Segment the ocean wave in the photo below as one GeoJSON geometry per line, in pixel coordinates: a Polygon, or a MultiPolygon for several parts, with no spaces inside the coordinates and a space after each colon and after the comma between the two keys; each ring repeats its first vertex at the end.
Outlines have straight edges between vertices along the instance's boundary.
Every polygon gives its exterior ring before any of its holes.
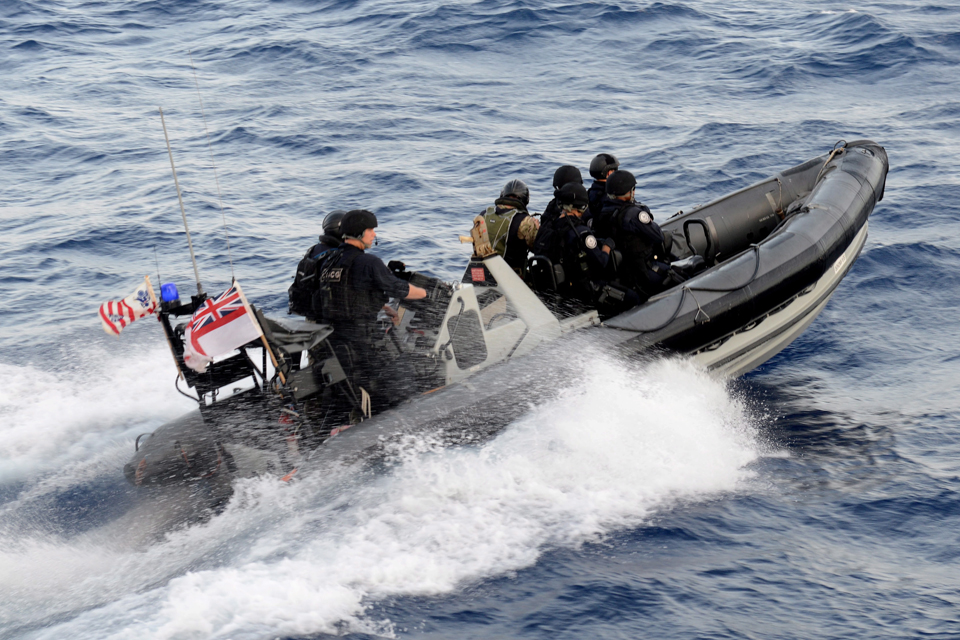
{"type": "Polygon", "coordinates": [[[0,1],[0,236],[0,457],[2,634],[34,638],[151,636],[304,637],[319,633],[461,636],[696,637],[784,636],[901,637],[950,632],[954,524],[948,481],[956,464],[957,294],[960,289],[960,153],[956,152],[958,8],[944,4],[826,6],[821,3],[726,2],[573,3],[562,0],[397,3],[393,0],[48,2],[0,1]],[[370,474],[332,473],[288,486],[268,479],[244,479],[224,512],[188,527],[161,529],[176,500],[116,515],[128,505],[121,468],[137,435],[179,412],[172,365],[156,322],[136,323],[117,341],[100,330],[95,308],[129,293],[145,272],[193,292],[194,278],[157,106],[163,106],[202,280],[207,291],[223,290],[234,272],[255,304],[281,316],[292,271],[331,208],[368,207],[380,217],[378,254],[452,280],[461,277],[470,250],[455,239],[513,176],[529,183],[533,211],[549,201],[555,167],[575,163],[585,175],[594,153],[613,152],[638,178],[638,195],[659,220],[830,150],[839,138],[871,137],[888,149],[892,170],[861,255],[815,322],[786,350],[730,388],[675,363],[644,372],[617,365],[589,379],[484,445],[454,449],[423,445],[370,474]],[[217,186],[222,192],[232,248],[224,242],[217,186]],[[918,512],[915,541],[907,537],[912,509],[918,512]]]}

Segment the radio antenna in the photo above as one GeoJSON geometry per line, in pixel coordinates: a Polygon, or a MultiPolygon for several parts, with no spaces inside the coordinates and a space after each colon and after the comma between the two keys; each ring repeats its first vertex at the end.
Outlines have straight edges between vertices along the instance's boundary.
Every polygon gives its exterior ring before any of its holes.
{"type": "Polygon", "coordinates": [[[156,244],[154,247],[155,258],[157,269],[157,280],[158,284],[162,284],[162,280],[160,274],[160,270],[157,249],[156,244]]]}
{"type": "Polygon", "coordinates": [[[224,232],[228,250],[228,257],[231,268],[232,281],[235,281],[234,266],[232,260],[232,254],[222,201],[222,195],[218,177],[218,174],[214,159],[210,137],[202,101],[202,97],[200,92],[197,74],[192,57],[192,51],[188,50],[188,53],[195,80],[202,117],[204,125],[209,154],[215,177],[215,181],[217,189],[219,206],[222,218],[224,232]]]}
{"type": "Polygon", "coordinates": [[[195,255],[185,213],[181,192],[178,181],[168,135],[163,114],[162,108],[158,107],[160,112],[163,129],[176,188],[184,225],[185,227],[190,254],[196,279],[198,295],[203,297],[204,293],[200,281],[195,255]]]}

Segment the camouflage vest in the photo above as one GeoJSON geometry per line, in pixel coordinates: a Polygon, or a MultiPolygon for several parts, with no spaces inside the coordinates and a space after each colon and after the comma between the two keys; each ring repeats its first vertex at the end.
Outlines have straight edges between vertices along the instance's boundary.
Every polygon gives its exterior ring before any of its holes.
{"type": "Polygon", "coordinates": [[[484,215],[491,246],[493,247],[494,251],[502,257],[505,257],[511,224],[513,219],[518,212],[518,209],[504,209],[501,213],[497,213],[497,207],[492,205],[487,208],[484,215]]]}

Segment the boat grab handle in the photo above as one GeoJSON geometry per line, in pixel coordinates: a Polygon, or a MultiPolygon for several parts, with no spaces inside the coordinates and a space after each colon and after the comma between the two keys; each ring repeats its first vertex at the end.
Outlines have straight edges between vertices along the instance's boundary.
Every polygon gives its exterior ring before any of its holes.
{"type": "Polygon", "coordinates": [[[714,262],[714,256],[716,248],[714,240],[712,236],[710,227],[704,219],[692,219],[684,222],[683,227],[684,236],[688,246],[693,250],[693,244],[690,237],[689,227],[694,223],[702,227],[706,244],[707,245],[702,256],[708,263],[714,262]]]}
{"type": "Polygon", "coordinates": [[[136,440],[135,441],[135,451],[139,451],[139,444],[142,437],[152,435],[152,432],[146,432],[148,433],[143,433],[137,436],[136,440]]]}

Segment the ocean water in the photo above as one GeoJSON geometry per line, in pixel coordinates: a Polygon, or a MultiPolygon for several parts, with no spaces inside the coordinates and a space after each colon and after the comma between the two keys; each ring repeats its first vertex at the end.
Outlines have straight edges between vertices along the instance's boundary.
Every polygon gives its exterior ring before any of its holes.
{"type": "Polygon", "coordinates": [[[429,1],[5,0],[0,4],[0,595],[0,637],[24,639],[617,638],[960,638],[960,330],[960,6],[944,2],[715,1],[587,3],[492,0],[443,4],[429,1]],[[630,366],[586,349],[579,378],[489,440],[462,448],[411,438],[381,468],[344,467],[288,484],[269,478],[246,478],[222,513],[189,524],[164,527],[180,498],[145,502],[121,477],[135,438],[192,408],[174,388],[175,371],[156,323],[141,320],[116,339],[104,335],[95,313],[100,302],[130,293],[145,273],[193,291],[193,276],[157,107],[163,107],[205,290],[218,292],[235,274],[254,303],[282,315],[293,269],[330,209],[368,207],[381,218],[379,254],[443,278],[457,278],[469,253],[456,239],[511,177],[528,182],[534,210],[547,204],[554,168],[570,162],[585,172],[593,154],[609,151],[638,176],[638,196],[662,219],[827,151],[840,139],[872,138],[888,149],[891,171],[861,256],[817,321],[788,349],[741,379],[722,382],[676,357],[630,366]]]}

